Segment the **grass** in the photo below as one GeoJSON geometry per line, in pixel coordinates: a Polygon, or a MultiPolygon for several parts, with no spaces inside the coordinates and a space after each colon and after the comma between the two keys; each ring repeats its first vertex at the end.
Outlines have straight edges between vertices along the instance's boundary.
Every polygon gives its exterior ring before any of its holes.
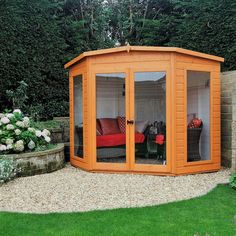
{"type": "Polygon", "coordinates": [[[190,200],[151,207],[123,209],[77,213],[31,214],[27,214],[0,212],[0,235],[5,235],[9,236],[13,235],[36,236],[41,235],[74,236],[87,235],[91,236],[98,235],[117,235],[121,236],[130,235],[142,235],[147,236],[151,235],[192,236],[196,235],[199,236],[213,235],[226,236],[236,236],[236,191],[225,185],[220,185],[208,194],[204,196],[190,200]]]}

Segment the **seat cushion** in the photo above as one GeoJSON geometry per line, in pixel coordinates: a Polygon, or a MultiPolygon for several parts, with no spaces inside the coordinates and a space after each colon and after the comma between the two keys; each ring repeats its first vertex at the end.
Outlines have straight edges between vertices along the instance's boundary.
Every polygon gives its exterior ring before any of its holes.
{"type": "MultiPolygon", "coordinates": [[[[126,144],[126,134],[120,133],[119,134],[105,135],[103,135],[97,136],[97,147],[108,147],[124,145],[126,144]]],[[[145,138],[144,134],[136,133],[135,134],[135,143],[143,143],[145,139],[145,138]]]]}
{"type": "Polygon", "coordinates": [[[109,147],[123,145],[127,142],[125,142],[126,138],[125,134],[120,133],[118,134],[105,135],[97,136],[97,147],[109,147]]]}
{"type": "Polygon", "coordinates": [[[121,132],[119,128],[117,119],[111,118],[101,118],[99,119],[102,131],[102,134],[105,135],[116,134],[121,133],[121,132]]]}

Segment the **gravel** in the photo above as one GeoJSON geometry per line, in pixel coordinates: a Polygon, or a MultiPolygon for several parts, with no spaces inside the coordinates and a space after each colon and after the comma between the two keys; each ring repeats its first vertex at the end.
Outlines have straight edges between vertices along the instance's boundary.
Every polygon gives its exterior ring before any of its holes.
{"type": "Polygon", "coordinates": [[[4,185],[0,186],[0,211],[32,212],[33,213],[64,212],[74,212],[106,209],[121,208],[137,207],[155,205],[192,198],[203,195],[207,193],[220,183],[227,183],[230,173],[229,169],[223,169],[218,172],[174,177],[166,176],[137,175],[131,174],[113,174],[91,173],[67,165],[64,169],[48,174],[38,175],[30,177],[26,177],[18,178],[4,185]]]}

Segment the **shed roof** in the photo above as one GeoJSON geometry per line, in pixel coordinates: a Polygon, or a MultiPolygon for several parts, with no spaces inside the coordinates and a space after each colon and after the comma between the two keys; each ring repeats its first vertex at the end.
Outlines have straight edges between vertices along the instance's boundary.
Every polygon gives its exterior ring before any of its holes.
{"type": "Polygon", "coordinates": [[[164,47],[144,46],[133,46],[127,45],[127,46],[105,49],[97,50],[85,52],[76,57],[67,63],[66,63],[64,67],[67,68],[78,62],[82,59],[86,57],[98,55],[113,53],[125,51],[129,52],[132,51],[142,51],[161,52],[175,52],[203,58],[220,62],[224,62],[224,58],[216,56],[198,52],[181,48],[175,47],[164,47]]]}

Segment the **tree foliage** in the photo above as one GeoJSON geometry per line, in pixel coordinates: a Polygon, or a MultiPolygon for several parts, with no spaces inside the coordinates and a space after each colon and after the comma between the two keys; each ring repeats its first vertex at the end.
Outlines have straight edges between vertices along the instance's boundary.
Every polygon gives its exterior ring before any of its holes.
{"type": "Polygon", "coordinates": [[[13,99],[8,100],[7,92],[19,90],[19,82],[23,81],[28,85],[25,94],[27,98],[25,106],[28,114],[35,114],[40,117],[49,117],[68,114],[68,81],[66,72],[63,68],[64,63],[84,51],[111,47],[128,43],[132,45],[175,46],[225,57],[225,62],[222,70],[236,70],[236,2],[232,0],[110,0],[34,0],[30,1],[24,0],[0,0],[0,103],[1,109],[12,106],[13,99]]]}

